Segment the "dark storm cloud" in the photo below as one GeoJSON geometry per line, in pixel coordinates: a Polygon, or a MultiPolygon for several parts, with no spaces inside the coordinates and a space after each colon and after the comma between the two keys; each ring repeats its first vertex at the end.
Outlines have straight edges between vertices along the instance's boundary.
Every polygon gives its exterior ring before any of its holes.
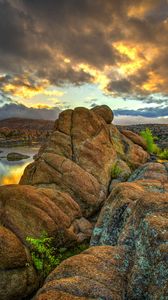
{"type": "Polygon", "coordinates": [[[6,104],[2,107],[0,109],[0,120],[8,118],[17,117],[35,119],[54,120],[56,120],[60,112],[60,109],[56,107],[54,109],[54,107],[50,109],[42,108],[29,108],[21,104],[15,103],[9,103],[11,104],[6,104]]]}
{"type": "Polygon", "coordinates": [[[130,83],[127,79],[124,79],[120,80],[112,81],[108,84],[107,88],[110,92],[110,90],[113,91],[113,90],[120,93],[131,93],[132,87],[131,81],[130,83]]]}
{"type": "MultiPolygon", "coordinates": [[[[106,91],[121,94],[135,94],[140,95],[161,92],[168,94],[168,66],[167,51],[168,41],[167,37],[168,31],[168,2],[165,0],[141,0],[137,1],[133,0],[61,0],[18,0],[14,1],[10,0],[0,0],[0,73],[11,74],[12,78],[16,76],[20,78],[20,85],[24,84],[22,78],[26,72],[29,77],[29,84],[33,87],[35,78],[47,79],[52,84],[60,85],[65,83],[80,84],[87,82],[96,82],[96,77],[87,70],[81,69],[80,64],[85,64],[103,73],[105,66],[109,66],[112,70],[106,74],[109,81],[106,91]],[[130,64],[142,60],[140,67],[132,66],[136,69],[133,75],[129,70],[124,73],[116,71],[123,64],[130,64]],[[116,48],[115,43],[121,43],[128,46],[128,53],[122,52],[120,48],[116,48]],[[137,48],[137,57],[133,57],[129,56],[129,49],[137,48]],[[64,58],[69,60],[64,62],[64,58]]],[[[4,88],[5,82],[0,81],[0,89],[4,88]]],[[[8,78],[8,82],[13,80],[8,78]]]]}
{"type": "Polygon", "coordinates": [[[122,115],[125,116],[139,116],[151,118],[166,117],[168,116],[168,106],[166,107],[157,107],[142,109],[134,110],[120,109],[114,110],[115,117],[116,116],[122,115]]]}

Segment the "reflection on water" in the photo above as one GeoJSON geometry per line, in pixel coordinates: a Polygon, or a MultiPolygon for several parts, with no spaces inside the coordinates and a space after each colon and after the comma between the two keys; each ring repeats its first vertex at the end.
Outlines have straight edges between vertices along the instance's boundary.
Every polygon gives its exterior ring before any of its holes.
{"type": "Polygon", "coordinates": [[[29,163],[24,163],[23,165],[19,166],[18,165],[12,166],[4,166],[5,165],[0,162],[0,183],[1,185],[12,184],[18,183],[22,175],[25,168],[28,164],[29,163]]]}
{"type": "Polygon", "coordinates": [[[39,148],[32,147],[17,147],[13,148],[0,148],[0,150],[4,151],[1,153],[0,154],[0,185],[12,184],[16,184],[19,182],[22,175],[26,166],[33,161],[33,155],[37,153],[39,148]],[[23,154],[26,154],[30,156],[30,158],[28,159],[23,160],[19,161],[7,161],[6,156],[6,155],[11,152],[15,152],[23,154]]]}

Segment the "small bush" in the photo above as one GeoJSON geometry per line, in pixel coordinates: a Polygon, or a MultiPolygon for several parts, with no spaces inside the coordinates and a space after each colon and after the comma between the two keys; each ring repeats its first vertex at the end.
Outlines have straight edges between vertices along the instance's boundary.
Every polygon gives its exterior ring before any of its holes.
{"type": "Polygon", "coordinates": [[[168,160],[168,149],[164,149],[164,150],[160,152],[158,156],[160,157],[158,158],[165,160],[163,159],[168,160]]]}
{"type": "Polygon", "coordinates": [[[51,237],[47,237],[47,234],[44,233],[40,238],[27,237],[26,239],[29,244],[30,244],[31,248],[31,250],[30,250],[33,263],[37,271],[41,274],[42,278],[44,278],[57,266],[64,260],[85,250],[88,248],[88,244],[83,244],[72,247],[70,249],[64,248],[58,248],[58,249],[53,246],[55,240],[51,237]]]}
{"type": "Polygon", "coordinates": [[[140,135],[143,137],[146,142],[147,146],[147,151],[150,153],[158,154],[160,152],[160,148],[156,145],[155,140],[157,140],[157,137],[154,137],[150,129],[149,128],[145,128],[147,129],[142,131],[141,130],[140,135]]]}
{"type": "Polygon", "coordinates": [[[116,162],[112,167],[111,172],[111,177],[115,179],[116,178],[118,178],[122,171],[122,170],[117,164],[116,162]]]}

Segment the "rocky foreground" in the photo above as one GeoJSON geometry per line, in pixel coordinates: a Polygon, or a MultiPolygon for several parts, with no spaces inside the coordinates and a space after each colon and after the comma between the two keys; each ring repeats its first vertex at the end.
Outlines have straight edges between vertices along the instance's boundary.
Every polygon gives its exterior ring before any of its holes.
{"type": "Polygon", "coordinates": [[[0,186],[0,299],[4,300],[17,299],[31,299],[31,295],[37,291],[33,299],[38,300],[53,300],[57,299],[68,300],[101,299],[106,300],[129,299],[168,299],[168,163],[150,163],[144,140],[135,133],[122,133],[111,123],[113,119],[113,113],[107,106],[101,106],[93,109],[79,108],[62,112],[55,124],[54,130],[46,143],[40,150],[34,162],[26,168],[19,185],[0,186]],[[46,279],[43,286],[39,288],[40,276],[33,265],[26,237],[31,236],[38,238],[44,230],[49,236],[53,237],[56,247],[75,245],[90,240],[90,247],[80,254],[63,261],[46,279]]]}

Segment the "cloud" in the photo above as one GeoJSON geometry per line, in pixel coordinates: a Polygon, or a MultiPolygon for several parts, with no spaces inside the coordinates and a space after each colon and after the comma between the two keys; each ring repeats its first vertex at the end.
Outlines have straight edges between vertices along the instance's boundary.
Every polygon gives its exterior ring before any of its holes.
{"type": "Polygon", "coordinates": [[[117,116],[140,116],[148,118],[154,118],[163,117],[167,117],[168,115],[168,105],[167,107],[163,106],[159,107],[153,107],[142,109],[133,110],[125,109],[120,109],[114,110],[114,114],[117,116]]]}
{"type": "Polygon", "coordinates": [[[111,81],[108,85],[107,87],[108,91],[113,91],[113,90],[117,92],[118,93],[127,93],[127,94],[131,93],[132,87],[131,81],[130,83],[127,79],[120,79],[122,80],[111,81]]]}
{"type": "Polygon", "coordinates": [[[58,116],[61,111],[59,108],[55,107],[51,108],[41,107],[33,108],[29,108],[24,105],[15,103],[9,103],[11,104],[6,104],[0,108],[0,120],[8,118],[16,117],[34,119],[55,120],[56,120],[58,116]]]}
{"type": "Polygon", "coordinates": [[[168,124],[168,118],[157,118],[159,119],[153,118],[148,118],[140,116],[132,116],[130,119],[130,116],[124,115],[120,116],[115,116],[114,119],[113,123],[117,125],[126,125],[143,124],[168,124]]]}
{"type": "Polygon", "coordinates": [[[167,56],[168,38],[168,0],[141,0],[137,1],[133,0],[61,0],[19,0],[15,1],[9,0],[0,0],[0,71],[10,84],[6,86],[5,82],[0,81],[0,87],[6,94],[10,93],[19,96],[29,97],[52,85],[61,85],[69,83],[77,85],[85,83],[97,83],[106,94],[117,96],[127,95],[135,97],[144,96],[144,102],[148,95],[158,93],[168,95],[168,61],[167,56]]]}

